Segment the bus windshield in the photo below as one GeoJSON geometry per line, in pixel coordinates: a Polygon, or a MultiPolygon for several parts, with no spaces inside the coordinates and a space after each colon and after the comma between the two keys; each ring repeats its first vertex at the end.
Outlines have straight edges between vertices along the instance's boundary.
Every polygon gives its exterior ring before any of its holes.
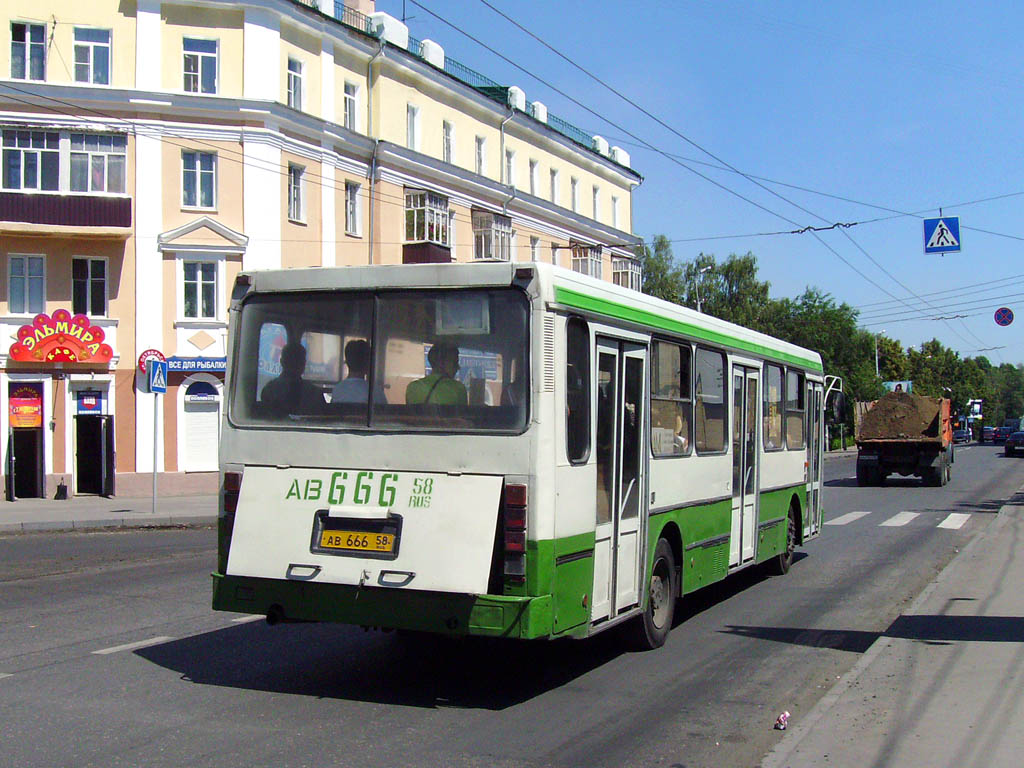
{"type": "Polygon", "coordinates": [[[232,423],[242,426],[281,426],[414,431],[418,430],[523,432],[526,424],[528,397],[528,300],[520,290],[508,289],[352,291],[258,294],[243,302],[231,366],[233,382],[229,412],[232,423]]]}

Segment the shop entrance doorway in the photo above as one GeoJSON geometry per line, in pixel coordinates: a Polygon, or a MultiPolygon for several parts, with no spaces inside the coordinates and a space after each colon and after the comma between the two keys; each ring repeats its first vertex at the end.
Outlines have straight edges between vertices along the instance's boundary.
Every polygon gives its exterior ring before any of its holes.
{"type": "Polygon", "coordinates": [[[76,493],[109,496],[114,495],[114,476],[115,462],[113,417],[109,415],[90,414],[86,415],[79,414],[74,417],[75,421],[76,459],[75,465],[76,493]]]}
{"type": "Polygon", "coordinates": [[[45,468],[42,393],[42,382],[10,382],[8,386],[9,420],[10,428],[5,473],[7,480],[6,494],[9,500],[20,498],[42,498],[44,494],[45,468]]]}
{"type": "Polygon", "coordinates": [[[9,488],[9,496],[13,490],[13,498],[42,498],[44,494],[43,437],[42,428],[12,428],[9,455],[9,475],[13,481],[13,488],[9,488]]]}

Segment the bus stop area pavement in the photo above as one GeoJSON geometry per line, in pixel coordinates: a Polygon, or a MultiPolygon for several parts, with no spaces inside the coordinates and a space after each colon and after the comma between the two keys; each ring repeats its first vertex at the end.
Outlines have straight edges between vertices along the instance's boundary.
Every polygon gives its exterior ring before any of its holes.
{"type": "Polygon", "coordinates": [[[952,766],[959,768],[1016,768],[1024,763],[1024,506],[1006,504],[983,532],[973,539],[895,621],[881,633],[852,670],[807,713],[793,712],[778,744],[762,763],[762,768],[801,768],[805,766],[856,766],[864,768],[908,768],[952,766]]]}
{"type": "Polygon", "coordinates": [[[152,497],[134,498],[86,496],[77,496],[62,500],[33,498],[19,499],[12,501],[0,500],[0,535],[38,531],[79,530],[112,527],[160,527],[207,526],[216,524],[218,503],[217,493],[208,495],[158,497],[154,514],[152,497]]]}

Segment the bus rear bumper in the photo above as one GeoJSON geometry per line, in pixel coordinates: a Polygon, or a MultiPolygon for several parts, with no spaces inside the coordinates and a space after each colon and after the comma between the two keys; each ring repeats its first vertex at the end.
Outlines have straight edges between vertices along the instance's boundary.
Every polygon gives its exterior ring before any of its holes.
{"type": "Polygon", "coordinates": [[[473,635],[522,639],[548,638],[552,636],[552,603],[550,595],[526,596],[474,595],[305,582],[232,576],[214,573],[212,607],[216,610],[265,615],[272,612],[283,621],[324,621],[374,627],[420,631],[451,635],[473,635]]]}

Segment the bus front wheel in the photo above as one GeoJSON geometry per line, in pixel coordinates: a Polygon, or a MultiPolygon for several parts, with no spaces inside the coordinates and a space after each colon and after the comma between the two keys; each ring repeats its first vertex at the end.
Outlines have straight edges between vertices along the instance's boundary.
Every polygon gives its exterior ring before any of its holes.
{"type": "Polygon", "coordinates": [[[667,540],[659,539],[655,552],[648,592],[647,604],[641,617],[635,622],[638,645],[643,649],[656,649],[663,645],[672,626],[677,589],[677,578],[673,552],[667,540]]]}

